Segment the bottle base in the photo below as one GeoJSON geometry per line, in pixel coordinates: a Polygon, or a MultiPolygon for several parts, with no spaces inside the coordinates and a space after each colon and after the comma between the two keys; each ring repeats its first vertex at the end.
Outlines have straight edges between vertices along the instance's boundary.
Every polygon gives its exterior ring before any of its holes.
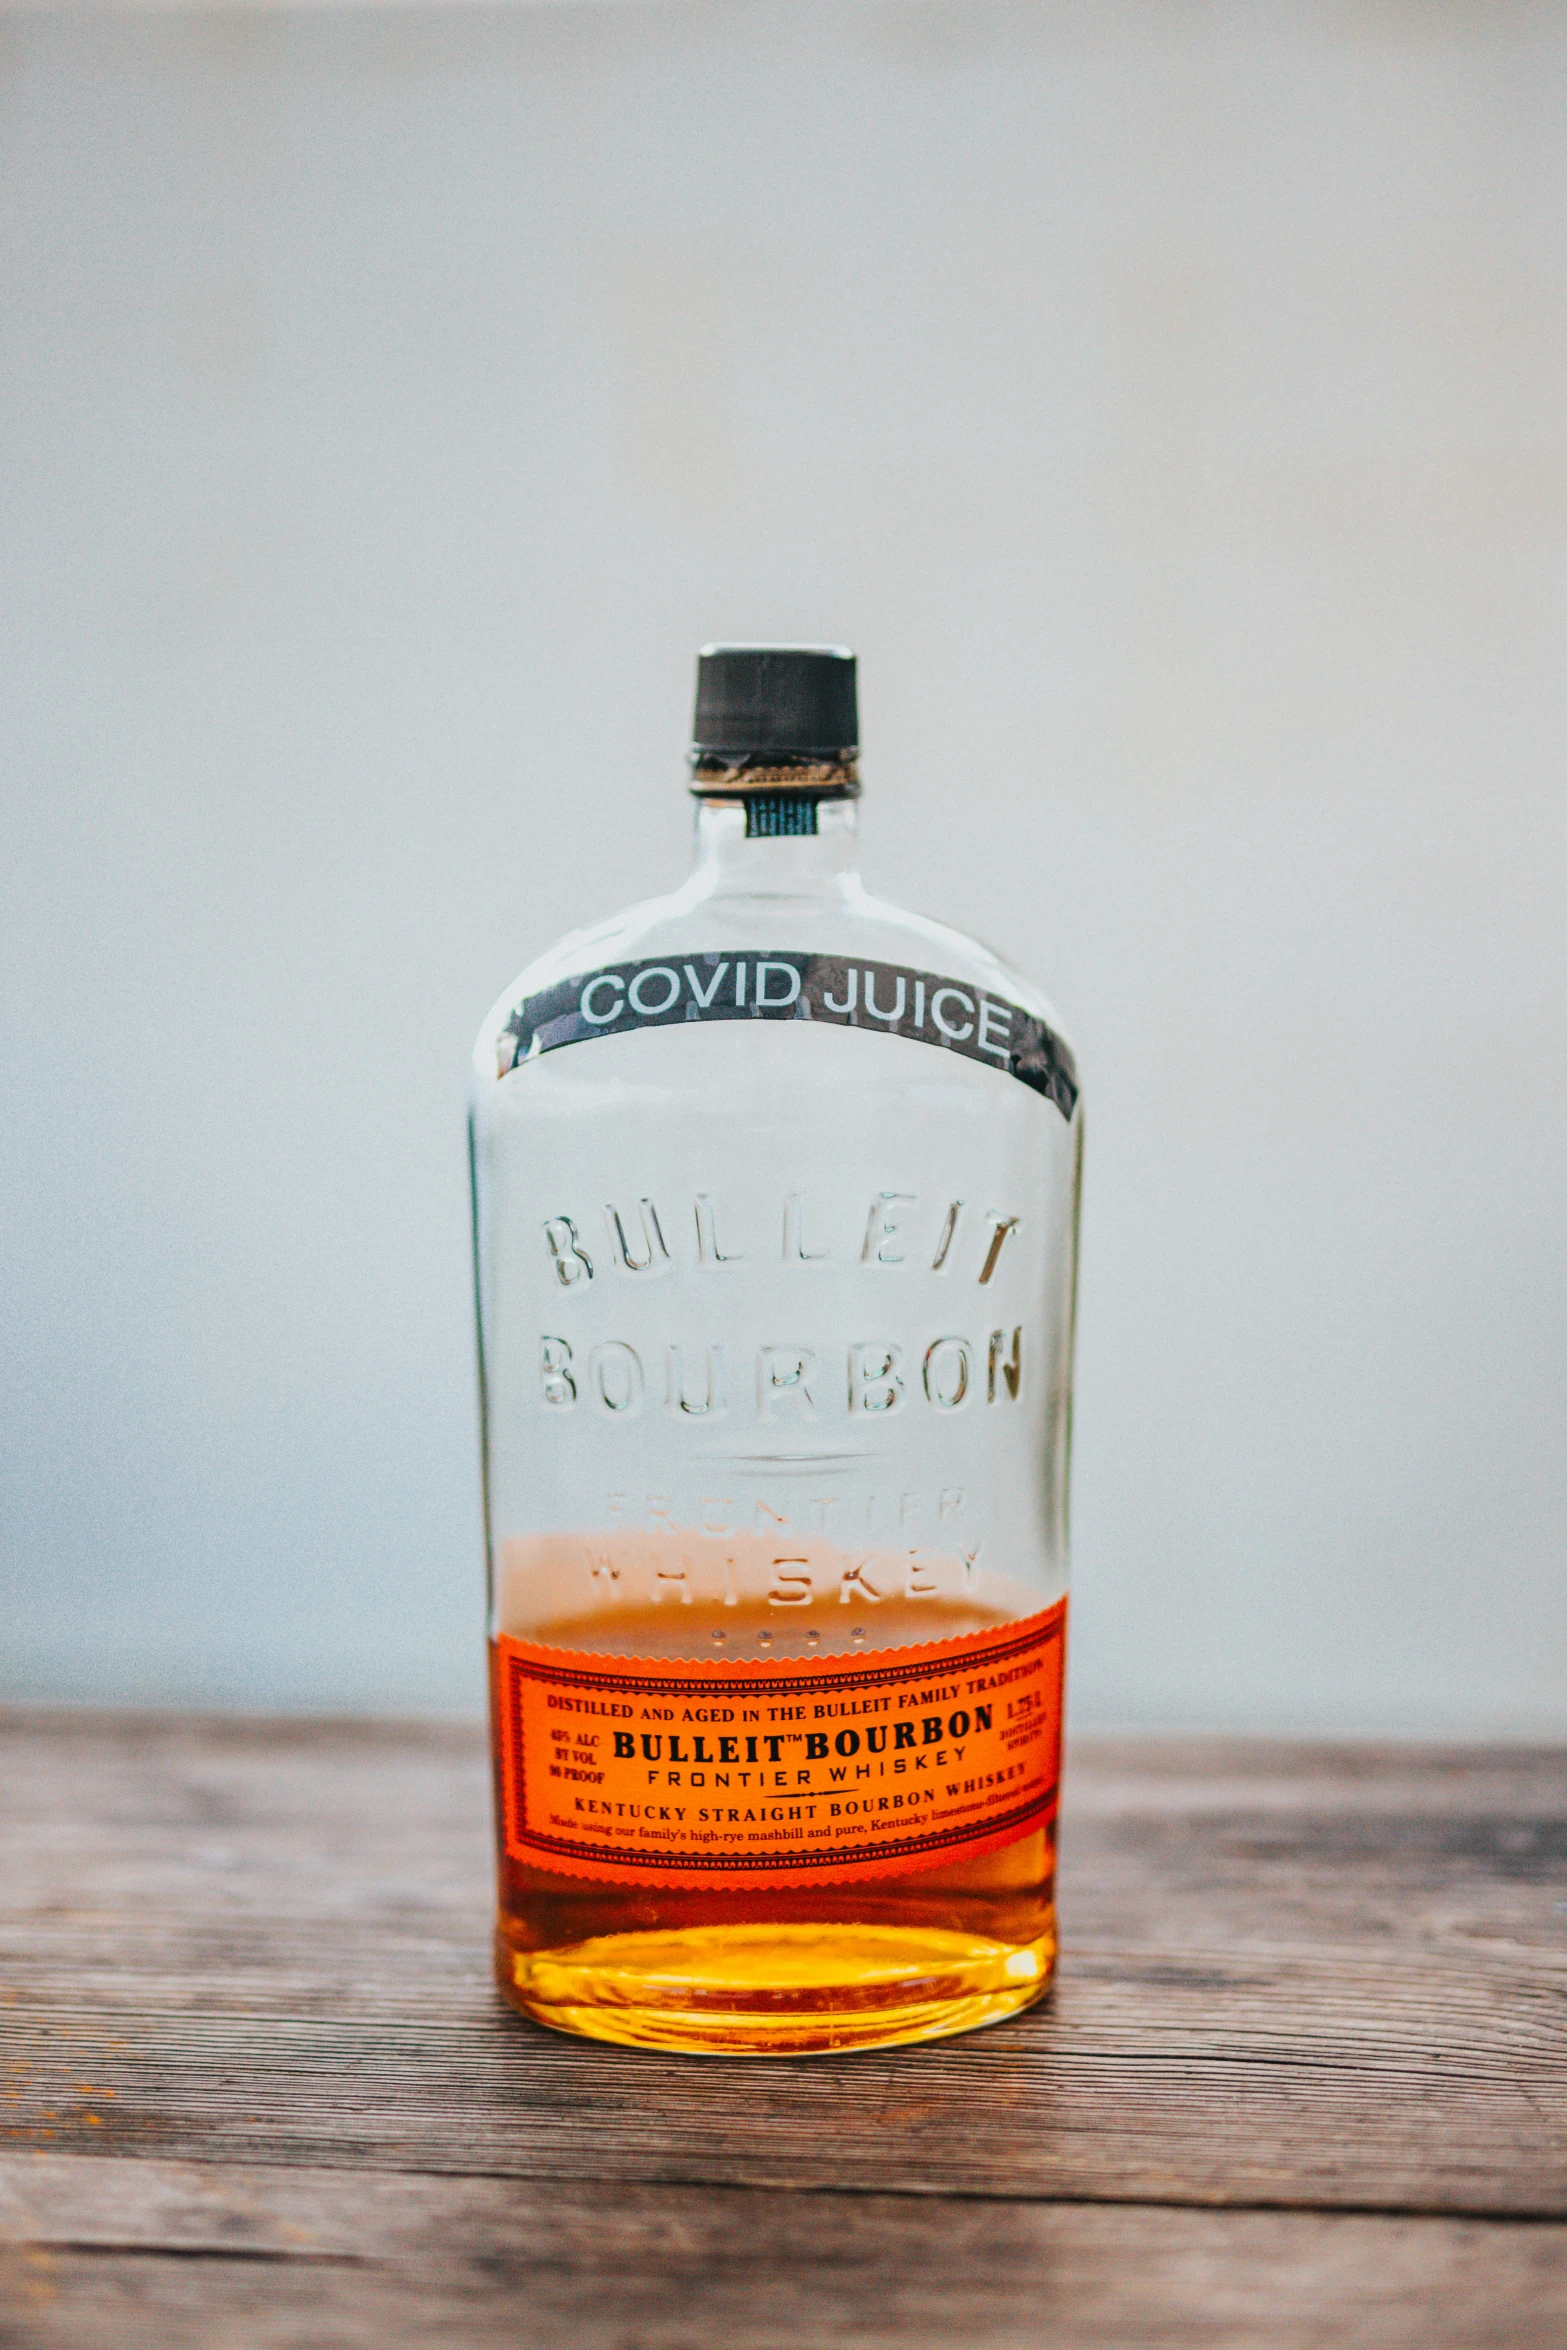
{"type": "Polygon", "coordinates": [[[691,2054],[791,2055],[903,2044],[953,2035],[1002,2020],[1036,2002],[1050,1985],[1056,1952],[1053,1933],[1019,1945],[930,1927],[827,1924],[710,1926],[679,1931],[619,1933],[549,1950],[521,1951],[499,1934],[495,1949],[501,1993],[522,2013],[556,2030],[609,2042],[691,2054]]]}

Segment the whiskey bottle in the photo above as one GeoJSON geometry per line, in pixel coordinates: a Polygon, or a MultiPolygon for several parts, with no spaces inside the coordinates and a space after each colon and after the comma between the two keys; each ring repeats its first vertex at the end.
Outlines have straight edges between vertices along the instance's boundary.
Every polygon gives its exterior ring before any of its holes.
{"type": "Polygon", "coordinates": [[[692,769],[697,859],[685,886],[563,940],[523,971],[480,1031],[473,1071],[472,1151],[499,1859],[498,1974],[505,1995],[528,2015],[573,2033],[689,2051],[792,2052],[924,2039],[999,2019],[1037,2000],[1050,1980],[1067,1568],[1067,1494],[1081,1112],[1073,1056],[1038,990],[973,940],[868,895],[856,872],[859,777],[854,656],[836,648],[712,646],[700,656],[692,769]]]}

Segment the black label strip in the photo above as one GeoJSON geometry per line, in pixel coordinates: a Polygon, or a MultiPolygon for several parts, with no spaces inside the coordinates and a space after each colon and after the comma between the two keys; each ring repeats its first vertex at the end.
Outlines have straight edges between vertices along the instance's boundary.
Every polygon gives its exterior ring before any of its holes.
{"type": "Polygon", "coordinates": [[[1070,1049],[1044,1022],[1001,997],[935,974],[883,963],[783,952],[704,953],[673,960],[639,960],[607,966],[562,981],[525,999],[508,1021],[500,1039],[500,1075],[539,1054],[600,1037],[701,1021],[760,1020],[808,1021],[895,1035],[960,1055],[1014,1077],[1055,1104],[1069,1122],[1080,1090],[1070,1049]]]}

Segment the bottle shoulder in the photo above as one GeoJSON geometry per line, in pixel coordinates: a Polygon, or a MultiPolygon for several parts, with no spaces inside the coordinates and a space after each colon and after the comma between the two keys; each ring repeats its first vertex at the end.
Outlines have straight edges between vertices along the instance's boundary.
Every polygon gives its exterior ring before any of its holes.
{"type": "Polygon", "coordinates": [[[852,875],[821,893],[712,893],[688,884],[685,888],[629,906],[599,922],[565,935],[528,963],[497,999],[481,1028],[474,1050],[475,1077],[495,1081],[497,1041],[524,1000],[605,966],[670,957],[741,952],[815,954],[905,966],[1003,997],[1038,1019],[1070,1050],[1070,1041],[1052,1004],[1038,984],[982,942],[947,924],[873,895],[852,875]]]}
{"type": "Polygon", "coordinates": [[[936,919],[862,892],[867,923],[874,922],[892,945],[902,944],[902,954],[887,954],[884,959],[925,966],[936,974],[973,985],[1010,1000],[1046,1024],[1064,1044],[1070,1045],[1070,1037],[1053,1003],[1040,984],[981,940],[936,919]]]}

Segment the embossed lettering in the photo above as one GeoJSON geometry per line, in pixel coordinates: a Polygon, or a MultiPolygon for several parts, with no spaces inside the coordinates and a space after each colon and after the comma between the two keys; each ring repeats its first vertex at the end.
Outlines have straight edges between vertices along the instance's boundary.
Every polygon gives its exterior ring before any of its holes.
{"type": "Polygon", "coordinates": [[[988,1353],[987,1398],[992,1403],[998,1398],[998,1371],[1010,1397],[1015,1399],[1019,1393],[1021,1364],[1021,1326],[1012,1331],[1010,1364],[1004,1360],[1005,1333],[999,1329],[990,1335],[988,1353]]]}
{"type": "Polygon", "coordinates": [[[865,1264],[898,1265],[906,1261],[902,1250],[890,1250],[889,1243],[899,1234],[898,1206],[913,1204],[917,1195],[889,1190],[879,1193],[870,1208],[861,1260],[865,1264]]]}
{"type": "Polygon", "coordinates": [[[682,1557],[677,1564],[660,1563],[655,1569],[651,1594],[652,1604],[657,1605],[666,1595],[685,1605],[692,1604],[692,1595],[689,1586],[689,1563],[682,1557]]]}
{"type": "Polygon", "coordinates": [[[971,1357],[968,1342],[961,1337],[951,1336],[938,1339],[927,1349],[923,1363],[923,1382],[925,1393],[932,1406],[941,1411],[955,1410],[965,1401],[971,1378],[971,1357]]]}
{"type": "Polygon", "coordinates": [[[960,1199],[954,1199],[948,1209],[931,1267],[932,1272],[942,1272],[947,1263],[964,1202],[960,1199]]]}
{"type": "Polygon", "coordinates": [[[542,1228],[553,1261],[556,1277],[561,1286],[568,1287],[593,1278],[593,1265],[582,1247],[573,1220],[567,1216],[558,1216],[547,1220],[542,1228]]]}
{"type": "Polygon", "coordinates": [[[570,1343],[562,1337],[543,1336],[541,1340],[541,1387],[544,1404],[555,1409],[568,1409],[575,1403],[577,1396],[575,1380],[571,1370],[572,1350],[570,1343]]]}
{"type": "Polygon", "coordinates": [[[767,1592],[768,1601],[775,1606],[794,1605],[809,1605],[812,1598],[812,1577],[806,1559],[774,1559],[774,1582],[767,1592]]]}
{"type": "Polygon", "coordinates": [[[671,1343],[667,1348],[666,1371],[666,1407],[673,1417],[720,1417],[725,1408],[724,1361],[722,1345],[710,1345],[704,1350],[705,1368],[700,1396],[696,1393],[687,1373],[684,1350],[679,1343],[671,1343]]]}
{"type": "Polygon", "coordinates": [[[988,1284],[994,1273],[1004,1245],[1010,1234],[1018,1227],[1020,1220],[1018,1216],[1003,1216],[992,1209],[988,1217],[993,1229],[989,1248],[978,1278],[980,1286],[988,1284]]]}
{"type": "Polygon", "coordinates": [[[786,1199],[784,1213],[782,1254],[785,1261],[793,1263],[817,1263],[826,1261],[828,1251],[813,1252],[806,1247],[804,1229],[804,1194],[791,1192],[786,1199]]]}
{"type": "Polygon", "coordinates": [[[618,1416],[634,1416],[641,1406],[643,1391],[642,1367],[635,1349],[623,1341],[604,1341],[593,1349],[589,1366],[590,1382],[595,1399],[606,1412],[618,1416]]]}
{"type": "Polygon", "coordinates": [[[744,1251],[724,1252],[720,1246],[716,1226],[716,1213],[711,1195],[704,1192],[695,1195],[694,1208],[698,1247],[698,1263],[703,1267],[742,1263],[747,1260],[744,1251]]]}
{"type": "Polygon", "coordinates": [[[633,1252],[619,1207],[614,1202],[607,1203],[604,1212],[611,1242],[618,1265],[628,1274],[657,1275],[669,1270],[669,1252],[653,1202],[646,1197],[639,1201],[642,1247],[643,1252],[640,1256],[633,1252]]]}
{"type": "Polygon", "coordinates": [[[758,1354],[758,1402],[760,1416],[765,1420],[773,1419],[781,1403],[792,1402],[799,1407],[804,1417],[814,1420],[816,1409],[810,1383],[816,1362],[814,1350],[789,1346],[763,1346],[758,1354]]]}
{"type": "Polygon", "coordinates": [[[850,1605],[856,1594],[877,1605],[886,1594],[871,1583],[867,1571],[877,1554],[873,1553],[844,1568],[840,1581],[839,1600],[841,1605],[850,1605]]]}
{"type": "Polygon", "coordinates": [[[898,1409],[904,1399],[903,1382],[899,1368],[902,1350],[895,1344],[869,1342],[851,1346],[849,1350],[848,1398],[850,1411],[880,1415],[898,1409]]]}
{"type": "Polygon", "coordinates": [[[614,1588],[620,1579],[620,1571],[609,1551],[596,1551],[589,1546],[585,1546],[590,1582],[595,1589],[607,1591],[611,1599],[619,1597],[614,1588]]]}

